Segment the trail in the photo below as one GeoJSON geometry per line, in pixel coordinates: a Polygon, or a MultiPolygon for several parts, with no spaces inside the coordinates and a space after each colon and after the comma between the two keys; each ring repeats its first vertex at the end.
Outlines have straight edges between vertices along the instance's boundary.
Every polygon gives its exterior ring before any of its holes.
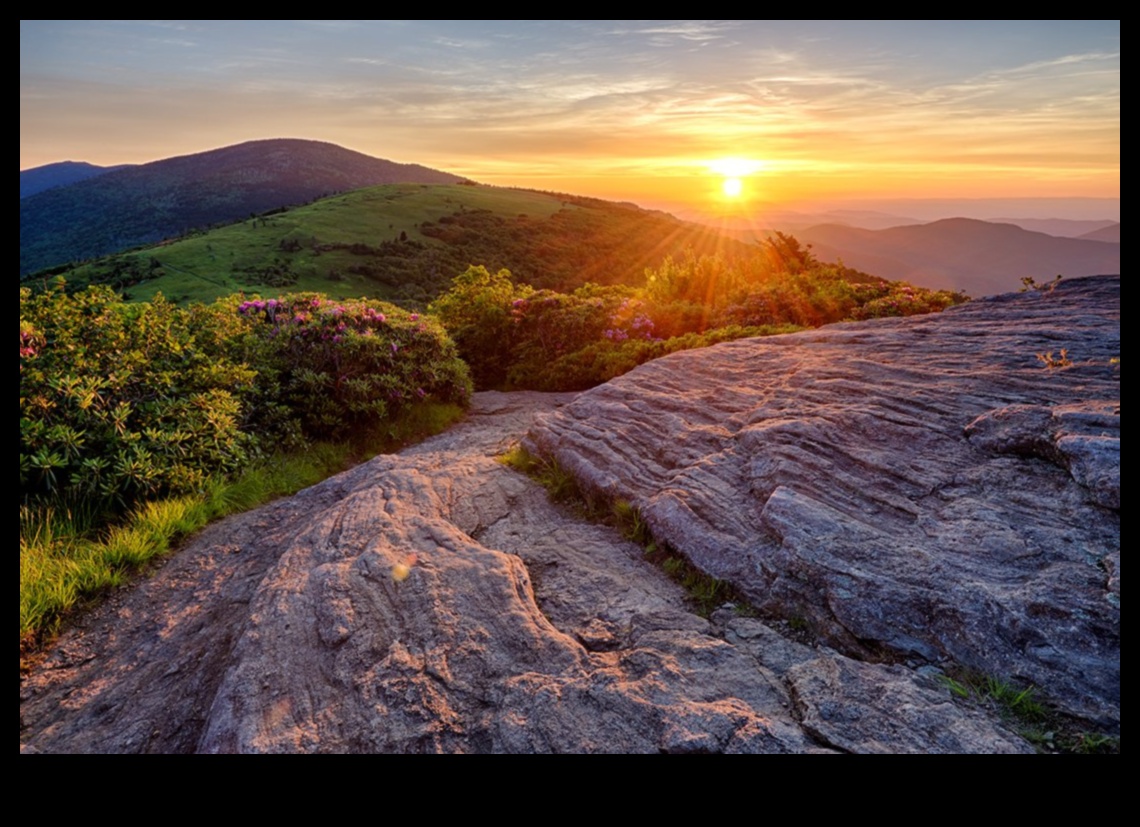
{"type": "Polygon", "coordinates": [[[691,612],[681,589],[611,528],[588,523],[548,501],[542,488],[494,459],[524,436],[537,414],[555,411],[574,395],[477,393],[467,418],[445,433],[391,456],[381,456],[279,502],[212,524],[173,555],[153,576],[118,594],[64,635],[33,673],[21,679],[21,752],[1028,752],[1029,745],[981,710],[955,702],[931,670],[854,661],[824,647],[796,641],[727,605],[707,620],[691,612]]]}

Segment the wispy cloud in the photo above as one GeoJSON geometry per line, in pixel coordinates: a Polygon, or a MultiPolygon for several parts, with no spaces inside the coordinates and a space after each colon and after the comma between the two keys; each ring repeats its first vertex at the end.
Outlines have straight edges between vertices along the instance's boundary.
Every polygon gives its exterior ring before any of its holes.
{"type": "Polygon", "coordinates": [[[925,166],[935,178],[953,169],[989,188],[1000,178],[1017,181],[1051,167],[1069,181],[1083,168],[1098,185],[1119,175],[1119,25],[1038,23],[1028,29],[1005,24],[752,21],[551,22],[313,21],[41,23],[21,22],[21,165],[72,156],[104,163],[136,159],[144,135],[152,157],[218,146],[234,139],[296,134],[337,142],[377,155],[447,167],[471,175],[560,175],[594,181],[610,176],[690,176],[710,159],[729,156],[763,159],[767,175],[825,183],[828,176],[900,181],[925,166]]]}

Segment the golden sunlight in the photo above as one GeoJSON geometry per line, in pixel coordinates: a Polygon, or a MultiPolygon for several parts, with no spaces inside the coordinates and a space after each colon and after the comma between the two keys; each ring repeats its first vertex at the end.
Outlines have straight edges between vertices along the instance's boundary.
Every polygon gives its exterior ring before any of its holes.
{"type": "Polygon", "coordinates": [[[755,173],[764,168],[765,164],[757,160],[738,158],[721,158],[706,164],[707,168],[712,172],[723,176],[722,191],[725,198],[734,199],[741,197],[744,190],[744,178],[755,173]]]}
{"type": "Polygon", "coordinates": [[[707,163],[707,167],[713,172],[729,178],[743,178],[756,173],[766,166],[764,162],[757,160],[737,158],[723,158],[707,163]]]}

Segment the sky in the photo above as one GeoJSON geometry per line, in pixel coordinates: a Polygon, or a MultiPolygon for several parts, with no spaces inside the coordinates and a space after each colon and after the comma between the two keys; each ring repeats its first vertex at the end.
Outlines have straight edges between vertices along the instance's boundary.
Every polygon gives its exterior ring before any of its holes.
{"type": "Polygon", "coordinates": [[[648,206],[739,204],[800,205],[858,199],[1045,198],[1120,198],[1120,21],[596,21],[538,22],[404,21],[21,21],[21,169],[67,159],[101,164],[140,163],[267,137],[319,139],[392,161],[421,163],[490,184],[520,186],[632,201],[648,206]]]}

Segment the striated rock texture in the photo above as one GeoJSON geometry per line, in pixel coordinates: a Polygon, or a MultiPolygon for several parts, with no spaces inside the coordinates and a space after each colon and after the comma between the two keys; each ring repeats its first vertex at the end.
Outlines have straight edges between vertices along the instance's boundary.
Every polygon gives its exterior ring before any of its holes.
{"type": "MultiPolygon", "coordinates": [[[[659,359],[590,392],[536,422],[525,444],[555,458],[587,487],[632,501],[652,529],[710,574],[730,581],[767,612],[806,620],[827,643],[856,658],[883,654],[936,663],[953,662],[1005,680],[1033,684],[1057,708],[1118,732],[1120,691],[1119,548],[1119,373],[1119,277],[1064,280],[1053,290],[994,296],[935,315],[844,324],[792,335],[739,341],[659,359]]],[[[841,666],[812,678],[793,676],[799,697],[820,696],[842,686],[858,669],[841,666]]],[[[835,732],[835,722],[806,717],[813,733],[835,732]]],[[[830,744],[844,746],[842,735],[827,735],[830,744]]]]}
{"type": "Polygon", "coordinates": [[[936,676],[895,666],[860,663],[827,648],[792,642],[761,621],[722,608],[710,621],[688,612],[681,589],[643,559],[642,549],[549,503],[542,488],[492,459],[525,433],[536,413],[564,404],[572,396],[478,393],[468,420],[450,431],[400,454],[378,458],[287,499],[210,526],[155,575],[67,633],[36,672],[21,681],[21,752],[1028,752],[1029,745],[981,707],[957,703],[936,676]]]}

